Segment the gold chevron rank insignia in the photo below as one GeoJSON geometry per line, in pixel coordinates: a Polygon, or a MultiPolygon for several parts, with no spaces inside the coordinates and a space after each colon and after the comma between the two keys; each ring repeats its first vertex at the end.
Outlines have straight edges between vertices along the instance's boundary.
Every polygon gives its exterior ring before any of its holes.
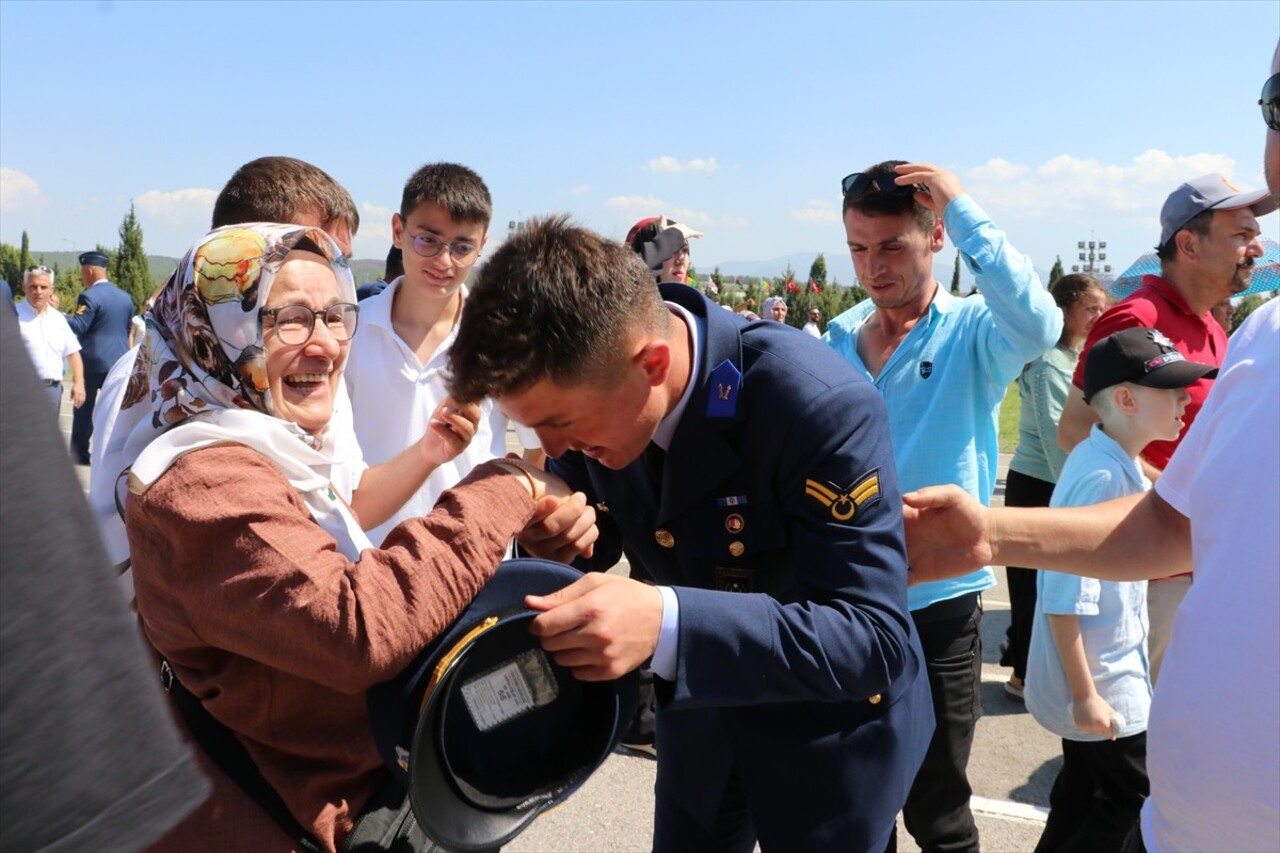
{"type": "Polygon", "coordinates": [[[860,507],[879,498],[880,493],[877,467],[863,476],[846,488],[837,486],[832,483],[809,479],[805,481],[807,495],[830,509],[831,515],[837,521],[849,521],[860,507]]]}

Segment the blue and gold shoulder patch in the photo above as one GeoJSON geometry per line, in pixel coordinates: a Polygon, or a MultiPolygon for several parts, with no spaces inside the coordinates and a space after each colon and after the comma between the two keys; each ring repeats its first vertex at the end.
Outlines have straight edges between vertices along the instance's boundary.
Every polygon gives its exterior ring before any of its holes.
{"type": "Polygon", "coordinates": [[[82,315],[87,309],[87,304],[82,302],[78,306],[75,312],[76,316],[82,315]]]}
{"type": "Polygon", "coordinates": [[[833,483],[809,479],[805,481],[806,495],[829,509],[833,519],[844,522],[850,520],[860,508],[879,499],[880,495],[878,472],[877,467],[860,477],[847,487],[839,486],[833,483]]]}

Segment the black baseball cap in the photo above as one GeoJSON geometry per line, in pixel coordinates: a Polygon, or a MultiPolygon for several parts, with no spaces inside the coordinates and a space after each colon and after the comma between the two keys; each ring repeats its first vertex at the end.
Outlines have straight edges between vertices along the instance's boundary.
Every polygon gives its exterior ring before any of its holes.
{"type": "Polygon", "coordinates": [[[1120,331],[1101,339],[1092,346],[1086,355],[1083,390],[1086,404],[1099,391],[1117,384],[1127,382],[1148,387],[1171,389],[1187,387],[1200,379],[1216,377],[1218,369],[1208,364],[1188,361],[1166,336],[1155,328],[1131,328],[1120,331]]]}

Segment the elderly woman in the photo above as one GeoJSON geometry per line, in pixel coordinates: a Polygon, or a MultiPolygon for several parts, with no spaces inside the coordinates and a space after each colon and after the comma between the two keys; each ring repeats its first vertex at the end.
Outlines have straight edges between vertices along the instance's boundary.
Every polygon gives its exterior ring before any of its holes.
{"type": "MultiPolygon", "coordinates": [[[[1070,274],[1057,279],[1049,289],[1064,316],[1063,332],[1056,346],[1025,366],[1018,380],[1021,403],[1018,446],[1010,463],[1006,484],[1005,501],[1006,506],[1047,506],[1066,457],[1057,442],[1057,429],[1083,343],[1092,327],[1108,304],[1107,294],[1097,279],[1087,274],[1070,274]]],[[[1011,622],[1006,649],[1000,663],[1015,670],[1004,688],[1008,694],[1018,699],[1022,697],[1036,596],[1036,574],[1033,568],[1007,567],[1007,575],[1011,601],[1011,622]]]]}
{"type": "MultiPolygon", "coordinates": [[[[129,473],[125,513],[140,625],[183,689],[197,697],[207,714],[230,730],[297,824],[324,851],[339,849],[363,810],[389,782],[367,725],[364,690],[395,675],[464,608],[493,572],[511,538],[565,494],[563,484],[514,460],[487,461],[442,497],[432,514],[402,522],[374,549],[345,501],[330,484],[341,467],[328,426],[358,312],[352,278],[336,244],[320,230],[283,225],[250,225],[216,229],[191,250],[152,311],[146,366],[152,416],[129,441],[139,451],[129,473]]],[[[215,793],[157,847],[169,850],[289,850],[298,845],[258,802],[206,760],[215,793]]],[[[434,465],[459,452],[469,435],[469,418],[454,412],[433,427],[438,441],[422,445],[434,465]]]]}

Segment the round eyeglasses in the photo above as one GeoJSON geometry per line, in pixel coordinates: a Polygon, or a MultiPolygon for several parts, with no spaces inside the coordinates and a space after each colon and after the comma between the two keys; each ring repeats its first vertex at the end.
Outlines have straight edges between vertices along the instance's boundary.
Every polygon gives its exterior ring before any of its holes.
{"type": "Polygon", "coordinates": [[[291,345],[301,345],[310,340],[317,320],[322,319],[330,335],[339,342],[350,341],[356,331],[359,307],[352,303],[336,303],[320,310],[314,310],[302,304],[291,304],[261,311],[261,317],[270,318],[280,342],[291,345]]]}
{"type": "Polygon", "coordinates": [[[447,247],[454,263],[463,266],[471,265],[478,257],[478,245],[466,241],[450,243],[430,233],[425,233],[412,236],[412,245],[415,253],[424,258],[432,258],[437,256],[447,247]]]}

